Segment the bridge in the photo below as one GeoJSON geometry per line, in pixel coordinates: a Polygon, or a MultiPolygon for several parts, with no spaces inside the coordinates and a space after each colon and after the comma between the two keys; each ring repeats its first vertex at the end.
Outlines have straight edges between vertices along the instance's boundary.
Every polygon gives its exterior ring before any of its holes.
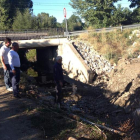
{"type": "MultiPolygon", "coordinates": [[[[20,49],[22,52],[26,52],[26,50],[31,49],[36,49],[37,61],[39,68],[39,69],[38,73],[40,77],[45,77],[46,81],[49,77],[49,76],[53,74],[53,66],[55,62],[55,58],[58,56],[62,56],[63,60],[63,68],[65,72],[65,77],[79,81],[83,83],[91,83],[93,79],[95,73],[87,66],[83,59],[69,40],[65,38],[61,38],[57,39],[48,39],[22,40],[17,40],[17,41],[19,44],[20,49]]],[[[26,63],[22,62],[22,65],[26,65],[26,63]]]]}
{"type": "Polygon", "coordinates": [[[6,31],[0,31],[0,41],[2,41],[6,38],[4,37],[8,37],[12,39],[13,40],[23,40],[38,39],[47,38],[54,37],[52,38],[56,37],[54,38],[60,37],[64,37],[64,30],[61,28],[50,28],[48,29],[32,30],[21,30],[17,31],[19,30],[13,31],[10,30],[6,31]]]}

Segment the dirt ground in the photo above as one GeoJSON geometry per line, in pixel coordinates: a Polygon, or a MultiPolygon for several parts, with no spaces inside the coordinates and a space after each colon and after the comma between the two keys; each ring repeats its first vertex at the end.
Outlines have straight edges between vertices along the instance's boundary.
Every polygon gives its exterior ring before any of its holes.
{"type": "MultiPolygon", "coordinates": [[[[139,71],[140,63],[139,58],[134,60],[124,60],[120,61],[118,65],[110,75],[109,79],[104,84],[104,78],[103,80],[99,78],[94,82],[92,86],[86,85],[79,86],[76,94],[74,95],[68,92],[67,93],[64,98],[65,108],[72,111],[72,112],[80,114],[81,113],[86,116],[89,115],[93,117],[94,121],[104,125],[104,124],[112,126],[110,128],[118,129],[127,133],[130,132],[129,127],[131,126],[131,122],[129,125],[126,121],[132,120],[132,114],[134,110],[140,107],[140,102],[138,102],[139,98],[140,98],[139,93],[140,75],[139,77],[140,69],[139,71]]],[[[25,82],[21,83],[24,88],[22,94],[23,97],[21,99],[17,99],[13,98],[12,93],[7,91],[3,82],[3,78],[2,77],[3,73],[0,67],[0,140],[41,140],[45,139],[52,140],[65,140],[70,136],[74,136],[80,140],[81,137],[83,137],[83,132],[86,130],[80,129],[82,125],[78,126],[77,124],[64,119],[61,115],[55,115],[52,111],[44,110],[40,111],[40,105],[32,99],[29,99],[29,97],[37,97],[37,101],[42,95],[48,96],[49,101],[51,96],[46,88],[38,87],[34,89],[28,89],[29,83],[28,84],[24,75],[25,82]],[[63,121],[60,124],[60,119],[63,121]]],[[[132,133],[132,140],[139,140],[139,133],[132,133]]],[[[90,134],[85,137],[89,139],[89,136],[93,130],[89,130],[90,134]]],[[[96,134],[98,133],[94,130],[94,134],[96,134]]],[[[128,137],[123,139],[128,140],[128,137]]],[[[96,139],[95,135],[92,136],[96,139]]],[[[116,140],[121,140],[121,138],[116,140]]]]}
{"type": "Polygon", "coordinates": [[[32,100],[25,98],[17,99],[12,96],[12,93],[7,91],[4,84],[2,79],[0,79],[0,140],[43,140],[41,137],[41,131],[40,131],[32,126],[30,118],[30,116],[35,115],[35,108],[38,106],[32,100]],[[32,108],[32,112],[31,110],[29,114],[28,111],[31,107],[32,108]]]}

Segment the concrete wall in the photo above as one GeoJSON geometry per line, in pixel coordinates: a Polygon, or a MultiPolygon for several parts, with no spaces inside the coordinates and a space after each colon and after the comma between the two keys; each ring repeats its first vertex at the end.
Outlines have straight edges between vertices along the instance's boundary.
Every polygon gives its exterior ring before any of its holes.
{"type": "Polygon", "coordinates": [[[90,70],[90,69],[85,63],[83,59],[79,54],[72,44],[68,43],[64,43],[63,45],[59,45],[58,48],[58,55],[62,56],[63,60],[63,69],[65,70],[65,74],[71,78],[84,83],[91,83],[95,74],[94,72],[90,70]]]}
{"type": "Polygon", "coordinates": [[[40,48],[44,48],[52,46],[57,46],[62,44],[68,41],[66,38],[59,38],[57,39],[46,39],[32,40],[20,40],[18,41],[20,49],[21,48],[31,49],[40,48]]]}

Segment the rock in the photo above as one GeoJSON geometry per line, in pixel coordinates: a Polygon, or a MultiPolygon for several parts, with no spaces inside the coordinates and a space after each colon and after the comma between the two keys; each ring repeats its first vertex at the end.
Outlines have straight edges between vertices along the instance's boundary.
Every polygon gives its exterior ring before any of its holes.
{"type": "Polygon", "coordinates": [[[78,140],[72,137],[69,137],[68,140],[78,140]]]}
{"type": "Polygon", "coordinates": [[[134,122],[135,122],[135,126],[138,130],[140,133],[140,108],[139,108],[135,110],[133,114],[134,122]]]}
{"type": "Polygon", "coordinates": [[[86,60],[84,60],[87,65],[90,69],[94,71],[98,74],[104,73],[102,72],[109,73],[113,68],[114,67],[110,65],[109,61],[107,61],[104,57],[100,55],[94,50],[93,51],[93,47],[90,47],[89,44],[85,44],[87,43],[81,41],[77,41],[77,42],[73,44],[77,45],[74,47],[79,51],[81,52],[81,56],[86,60]],[[106,68],[104,70],[104,67],[108,67],[106,68]]]}
{"type": "Polygon", "coordinates": [[[52,96],[45,96],[41,97],[43,101],[47,102],[52,105],[54,105],[55,98],[52,96]]]}
{"type": "Polygon", "coordinates": [[[74,106],[71,107],[72,112],[77,113],[83,113],[80,109],[74,106]]]}

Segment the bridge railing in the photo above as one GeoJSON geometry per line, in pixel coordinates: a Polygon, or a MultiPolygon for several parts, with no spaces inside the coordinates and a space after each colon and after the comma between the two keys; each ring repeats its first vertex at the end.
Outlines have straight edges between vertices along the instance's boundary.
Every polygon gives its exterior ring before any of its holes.
{"type": "Polygon", "coordinates": [[[76,36],[83,33],[88,33],[92,32],[92,33],[111,32],[115,30],[120,30],[122,31],[128,29],[133,29],[140,28],[140,24],[136,24],[132,25],[128,25],[115,27],[104,28],[91,30],[85,30],[69,32],[65,32],[63,28],[54,28],[42,29],[34,30],[30,29],[26,30],[13,30],[15,31],[8,30],[4,31],[0,31],[0,40],[2,41],[6,38],[4,37],[9,37],[13,40],[21,40],[36,39],[40,39],[55,38],[68,37],[72,36],[76,36]]]}
{"type": "Polygon", "coordinates": [[[115,30],[121,30],[122,31],[128,29],[135,29],[140,28],[140,24],[136,24],[132,25],[128,25],[115,27],[104,28],[91,30],[83,30],[79,31],[69,32],[65,33],[65,36],[74,36],[84,33],[90,33],[91,32],[96,33],[107,32],[105,33],[110,32],[111,32],[115,30]]]}
{"type": "Polygon", "coordinates": [[[11,31],[13,30],[0,31],[0,40],[4,40],[6,38],[4,37],[9,37],[13,40],[24,39],[22,40],[27,39],[25,40],[30,39],[38,39],[49,36],[54,36],[59,35],[57,36],[63,35],[64,37],[64,30],[61,28],[48,28],[48,29],[32,30],[28,29],[30,30],[17,30],[11,31]]]}

